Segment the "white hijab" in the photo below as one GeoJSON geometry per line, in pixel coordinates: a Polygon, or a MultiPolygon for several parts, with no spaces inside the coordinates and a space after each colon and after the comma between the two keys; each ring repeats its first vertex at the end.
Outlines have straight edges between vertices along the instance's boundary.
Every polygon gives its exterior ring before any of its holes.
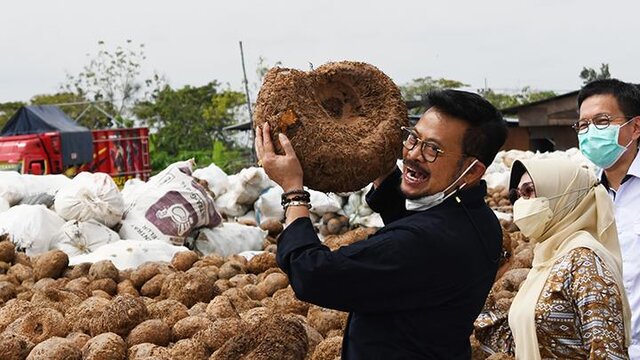
{"type": "Polygon", "coordinates": [[[535,319],[535,307],[553,265],[562,257],[574,249],[582,247],[589,248],[602,260],[613,275],[622,297],[623,313],[626,346],[630,344],[630,309],[623,286],[621,253],[615,224],[613,203],[602,185],[593,186],[598,183],[596,176],[590,171],[564,159],[547,159],[543,160],[525,160],[514,163],[512,170],[512,187],[514,182],[514,174],[518,181],[524,169],[529,173],[533,181],[537,197],[551,197],[555,195],[565,194],[549,200],[549,206],[555,215],[539,237],[531,240],[535,244],[532,268],[514,299],[509,312],[509,325],[514,336],[516,359],[540,359],[535,319]]]}

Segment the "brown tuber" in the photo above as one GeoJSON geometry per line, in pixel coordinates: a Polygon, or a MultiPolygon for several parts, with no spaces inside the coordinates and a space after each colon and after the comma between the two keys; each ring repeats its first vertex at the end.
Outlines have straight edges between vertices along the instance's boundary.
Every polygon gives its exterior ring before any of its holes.
{"type": "Polygon", "coordinates": [[[36,281],[45,278],[51,278],[55,279],[61,276],[61,275],[65,270],[69,263],[69,259],[67,254],[59,250],[52,250],[39,255],[33,263],[34,280],[36,281]]]}
{"type": "Polygon", "coordinates": [[[2,359],[7,360],[24,360],[35,346],[27,337],[21,335],[10,333],[0,333],[0,354],[2,354],[2,359]]]}
{"type": "Polygon", "coordinates": [[[189,309],[183,304],[175,300],[168,299],[166,300],[162,300],[148,306],[148,311],[151,318],[160,319],[164,321],[169,327],[171,327],[180,320],[189,316],[188,311],[189,309]]]}
{"type": "Polygon", "coordinates": [[[308,347],[308,340],[304,327],[299,319],[292,316],[280,315],[276,314],[255,326],[255,327],[235,336],[230,339],[210,357],[210,360],[270,359],[291,360],[305,359],[308,347]]]}
{"type": "Polygon", "coordinates": [[[174,341],[178,341],[183,339],[190,338],[198,332],[207,328],[214,323],[206,317],[200,316],[189,316],[189,317],[182,319],[175,324],[171,330],[171,336],[174,341]]]}
{"type": "Polygon", "coordinates": [[[317,345],[311,358],[311,360],[339,360],[340,358],[342,346],[342,337],[333,336],[335,337],[328,337],[321,342],[317,345]]]}
{"type": "Polygon", "coordinates": [[[16,253],[14,244],[10,241],[6,240],[6,236],[3,235],[0,239],[4,239],[0,241],[0,261],[7,263],[12,263],[15,257],[16,253]]]}
{"type": "Polygon", "coordinates": [[[82,353],[80,349],[76,348],[71,340],[61,337],[52,337],[35,346],[26,359],[29,360],[82,360],[82,353]]]}
{"type": "Polygon", "coordinates": [[[215,284],[215,280],[210,278],[203,274],[193,273],[184,273],[178,272],[167,276],[162,287],[160,297],[164,299],[173,299],[181,302],[189,308],[198,302],[208,302],[220,293],[215,284]]]}
{"type": "Polygon", "coordinates": [[[18,334],[26,337],[36,345],[47,339],[55,336],[64,337],[69,332],[69,328],[63,315],[56,310],[49,308],[36,308],[20,317],[6,327],[6,332],[18,334]]]}
{"type": "Polygon", "coordinates": [[[109,260],[103,260],[92,264],[89,270],[89,278],[92,282],[94,280],[105,279],[111,279],[116,283],[119,279],[119,272],[113,263],[109,260]]]}
{"type": "Polygon", "coordinates": [[[123,337],[127,336],[130,331],[136,326],[148,318],[148,311],[143,301],[139,298],[124,294],[126,295],[119,295],[109,302],[98,318],[94,320],[96,324],[91,329],[91,335],[95,336],[101,333],[109,332],[113,332],[123,337]]]}
{"type": "Polygon", "coordinates": [[[241,319],[234,318],[217,319],[212,325],[200,331],[193,336],[193,339],[197,340],[204,344],[208,352],[212,353],[222,346],[231,338],[246,331],[246,325],[241,319]]]}
{"type": "Polygon", "coordinates": [[[191,268],[194,263],[199,260],[199,255],[192,251],[185,251],[183,252],[179,252],[174,255],[171,261],[171,265],[178,271],[186,271],[191,268]]]}
{"type": "Polygon", "coordinates": [[[256,255],[249,260],[247,267],[247,271],[254,274],[258,274],[262,273],[271,268],[274,268],[278,266],[276,260],[276,255],[272,253],[268,252],[263,252],[256,255]]]}
{"type": "Polygon", "coordinates": [[[82,349],[83,360],[125,360],[127,355],[127,346],[124,340],[118,335],[114,333],[108,332],[106,333],[100,334],[89,340],[82,349]]]}
{"type": "Polygon", "coordinates": [[[323,308],[315,305],[310,306],[307,316],[308,323],[324,336],[326,336],[330,330],[338,329],[341,330],[345,328],[348,313],[335,310],[323,308]]]}
{"type": "Polygon", "coordinates": [[[126,338],[126,343],[128,347],[131,347],[138,344],[146,343],[150,343],[161,346],[168,346],[171,340],[171,329],[164,321],[157,319],[150,319],[141,323],[134,328],[126,338]]]}

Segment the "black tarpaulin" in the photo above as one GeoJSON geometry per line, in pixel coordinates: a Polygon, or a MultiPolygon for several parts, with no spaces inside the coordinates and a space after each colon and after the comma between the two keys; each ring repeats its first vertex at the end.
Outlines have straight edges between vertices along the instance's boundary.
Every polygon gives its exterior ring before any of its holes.
{"type": "Polygon", "coordinates": [[[93,144],[92,135],[89,129],[79,125],[75,122],[58,107],[53,105],[33,105],[22,107],[13,115],[0,132],[0,136],[8,136],[34,134],[56,131],[60,133],[61,143],[61,151],[63,155],[63,165],[66,167],[88,163],[93,160],[93,144]]]}

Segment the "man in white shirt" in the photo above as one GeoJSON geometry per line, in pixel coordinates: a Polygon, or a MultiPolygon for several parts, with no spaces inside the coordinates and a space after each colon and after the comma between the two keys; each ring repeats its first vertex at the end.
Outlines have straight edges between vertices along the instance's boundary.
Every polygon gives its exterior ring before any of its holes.
{"type": "Polygon", "coordinates": [[[631,333],[632,335],[629,353],[631,359],[640,359],[640,157],[638,153],[640,134],[640,89],[634,85],[614,79],[593,81],[582,88],[578,96],[579,120],[573,127],[577,132],[581,152],[591,161],[602,169],[601,181],[608,190],[615,204],[616,220],[623,261],[623,270],[624,286],[632,311],[631,333]]]}

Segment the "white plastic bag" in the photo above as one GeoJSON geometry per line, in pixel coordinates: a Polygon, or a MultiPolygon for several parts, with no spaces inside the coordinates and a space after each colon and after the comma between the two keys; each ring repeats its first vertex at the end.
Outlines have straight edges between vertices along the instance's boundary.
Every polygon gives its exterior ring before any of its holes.
{"type": "Polygon", "coordinates": [[[21,174],[11,171],[0,171],[0,197],[3,197],[10,205],[14,205],[18,203],[27,193],[25,185],[21,179],[21,174]]]}
{"type": "Polygon", "coordinates": [[[330,193],[325,193],[317,191],[312,190],[308,190],[310,193],[311,206],[310,211],[320,216],[321,216],[328,212],[336,212],[340,210],[342,206],[342,198],[336,194],[330,193]]]}
{"type": "Polygon", "coordinates": [[[16,205],[26,196],[42,193],[46,193],[50,195],[54,195],[63,187],[69,184],[72,180],[63,175],[42,175],[20,174],[16,172],[6,171],[0,171],[0,197],[4,197],[8,201],[10,205],[16,205]]]}
{"type": "Polygon", "coordinates": [[[195,170],[193,173],[193,177],[207,181],[208,188],[214,193],[217,198],[226,192],[229,185],[228,175],[221,169],[217,166],[212,163],[205,168],[195,170]]]}
{"type": "Polygon", "coordinates": [[[94,220],[90,220],[85,222],[80,222],[76,220],[66,222],[52,239],[51,248],[58,249],[63,251],[69,256],[73,256],[90,253],[101,246],[110,243],[121,240],[118,234],[104,225],[94,220]]]}
{"type": "Polygon", "coordinates": [[[0,196],[0,213],[1,213],[8,210],[11,207],[9,203],[4,197],[0,196]]]}
{"type": "Polygon", "coordinates": [[[145,182],[137,178],[131,178],[126,181],[121,191],[120,190],[125,206],[126,210],[134,201],[136,199],[139,192],[137,189],[145,184],[145,182]]]}
{"type": "Polygon", "coordinates": [[[271,217],[281,219],[285,213],[281,204],[281,196],[284,192],[280,186],[275,186],[270,188],[260,196],[258,200],[254,204],[255,213],[256,213],[259,221],[261,222],[263,219],[271,217]]]}
{"type": "Polygon", "coordinates": [[[56,196],[54,206],[57,213],[66,220],[70,220],[87,221],[93,219],[109,227],[113,227],[121,220],[124,210],[124,201],[114,181],[108,174],[102,173],[94,173],[82,172],[75,177],[71,182],[60,190],[56,196]]]}
{"type": "Polygon", "coordinates": [[[238,255],[242,256],[248,261],[250,261],[252,258],[265,252],[266,251],[244,251],[238,254],[238,255]]]}
{"type": "Polygon", "coordinates": [[[159,262],[169,262],[177,252],[188,251],[190,250],[183,246],[174,246],[163,242],[155,241],[125,240],[120,240],[99,247],[91,253],[69,257],[69,265],[71,266],[86,262],[93,263],[103,260],[109,260],[120,270],[136,268],[146,262],[152,261],[159,262]]]}
{"type": "Polygon", "coordinates": [[[239,216],[244,214],[253,207],[254,203],[259,197],[262,192],[268,188],[275,185],[267,176],[262,168],[253,167],[243,169],[237,174],[228,176],[229,184],[227,191],[219,197],[216,198],[216,204],[220,212],[230,217],[239,216]]]}
{"type": "Polygon", "coordinates": [[[205,255],[216,253],[221,256],[225,257],[245,251],[256,251],[262,249],[263,242],[266,237],[268,232],[256,227],[231,222],[227,222],[213,229],[202,229],[199,234],[195,242],[196,249],[205,255]]]}
{"type": "Polygon", "coordinates": [[[221,223],[221,218],[216,210],[214,201],[205,188],[201,185],[190,175],[192,162],[180,162],[172,165],[154,177],[148,182],[135,188],[134,200],[126,210],[119,233],[120,237],[124,239],[151,240],[160,240],[177,245],[182,245],[187,237],[194,229],[202,227],[214,227],[221,223]]]}
{"type": "Polygon", "coordinates": [[[54,234],[64,225],[65,221],[57,214],[43,205],[17,205],[0,214],[0,234],[8,234],[11,241],[15,244],[18,249],[24,249],[28,256],[34,256],[50,250],[50,246],[54,234]]]}

